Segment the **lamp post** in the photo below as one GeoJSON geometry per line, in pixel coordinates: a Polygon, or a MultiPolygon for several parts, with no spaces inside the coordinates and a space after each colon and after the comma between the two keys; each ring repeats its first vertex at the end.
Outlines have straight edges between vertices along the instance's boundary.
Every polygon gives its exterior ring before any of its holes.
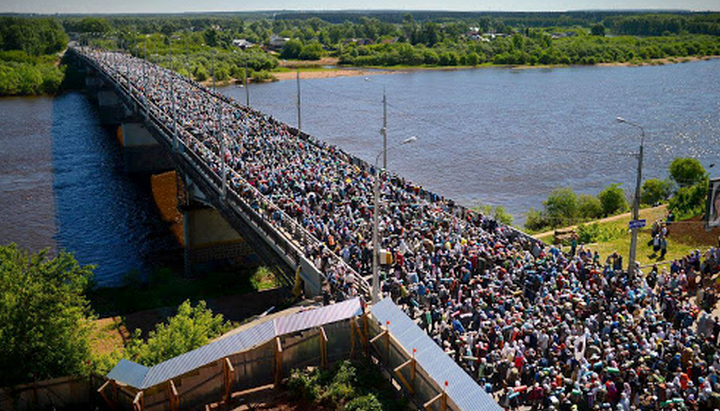
{"type": "MultiPolygon", "coordinates": [[[[643,127],[636,123],[628,121],[621,117],[617,117],[617,122],[626,124],[640,129],[641,133],[641,139],[639,151],[637,156],[638,160],[636,188],[634,196],[633,209],[633,220],[638,220],[639,218],[640,190],[641,191],[642,172],[644,149],[644,144],[645,132],[643,127]]],[[[629,281],[632,281],[636,272],[636,255],[638,231],[638,227],[632,227],[632,234],[628,270],[629,281]]]]}
{"type": "Polygon", "coordinates": [[[387,151],[417,141],[417,137],[413,136],[406,139],[399,144],[388,149],[384,145],[384,149],[377,154],[375,162],[374,187],[373,232],[373,264],[372,268],[373,272],[372,285],[372,302],[375,303],[379,301],[379,243],[379,219],[380,213],[379,206],[380,172],[378,164],[381,156],[386,155],[387,151]]]}

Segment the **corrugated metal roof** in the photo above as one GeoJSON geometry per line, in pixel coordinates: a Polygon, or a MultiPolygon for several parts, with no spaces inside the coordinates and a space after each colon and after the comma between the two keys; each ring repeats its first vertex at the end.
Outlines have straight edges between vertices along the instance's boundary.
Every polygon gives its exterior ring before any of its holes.
{"type": "Polygon", "coordinates": [[[151,367],[142,383],[142,389],[154,386],[218,360],[238,352],[244,351],[267,342],[275,337],[273,322],[267,321],[256,326],[226,337],[214,342],[151,367]]]}
{"type": "Polygon", "coordinates": [[[359,298],[355,298],[343,302],[294,314],[289,316],[275,319],[275,329],[277,335],[283,335],[292,333],[344,320],[362,314],[362,309],[359,298]]]}
{"type": "Polygon", "coordinates": [[[409,353],[416,349],[416,361],[441,388],[445,381],[449,382],[447,391],[448,395],[462,411],[481,410],[485,411],[492,410],[502,411],[501,407],[451,358],[423,331],[389,299],[385,299],[372,306],[371,311],[374,317],[383,325],[390,321],[389,330],[395,338],[409,353]]]}
{"type": "Polygon", "coordinates": [[[142,382],[149,370],[149,368],[140,364],[127,360],[121,359],[119,363],[107,374],[107,378],[137,388],[142,386],[142,382]]]}
{"type": "Polygon", "coordinates": [[[311,310],[264,322],[234,334],[229,335],[209,344],[161,363],[149,368],[128,360],[122,359],[106,377],[139,389],[145,389],[167,381],[233,354],[261,345],[279,336],[311,328],[344,320],[362,313],[360,300],[356,298],[344,302],[311,310]]]}

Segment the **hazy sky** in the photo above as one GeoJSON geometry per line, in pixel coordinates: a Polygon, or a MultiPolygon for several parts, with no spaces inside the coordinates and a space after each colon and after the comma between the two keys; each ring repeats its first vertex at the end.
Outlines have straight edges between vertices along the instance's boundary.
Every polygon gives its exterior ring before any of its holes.
{"type": "Polygon", "coordinates": [[[716,0],[518,0],[499,1],[495,0],[448,0],[444,1],[430,0],[366,0],[362,2],[347,0],[162,0],[0,0],[0,12],[43,13],[167,13],[221,11],[284,10],[327,10],[374,9],[445,10],[482,11],[552,11],[595,9],[673,9],[696,10],[720,10],[720,1],[716,0]]]}

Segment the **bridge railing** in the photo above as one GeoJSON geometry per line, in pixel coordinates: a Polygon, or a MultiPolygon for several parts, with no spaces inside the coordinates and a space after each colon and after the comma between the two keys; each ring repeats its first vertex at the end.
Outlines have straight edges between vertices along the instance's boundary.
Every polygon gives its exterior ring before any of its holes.
{"type": "MultiPolygon", "coordinates": [[[[227,171],[237,182],[227,184],[227,192],[226,203],[250,220],[256,228],[262,231],[266,237],[282,250],[288,258],[299,264],[300,256],[305,253],[300,247],[320,248],[330,257],[331,264],[347,273],[355,273],[358,290],[369,297],[370,285],[360,276],[341,258],[302,226],[233,169],[228,166],[227,171]],[[244,194],[238,193],[237,189],[242,189],[244,194]]],[[[174,121],[171,116],[158,106],[142,96],[140,89],[136,86],[119,70],[100,63],[78,50],[73,50],[99,72],[103,73],[137,108],[166,141],[166,145],[172,147],[174,131],[167,126],[174,121]]],[[[209,166],[201,153],[187,143],[194,143],[196,147],[205,148],[206,156],[217,157],[215,153],[206,148],[194,135],[181,126],[178,130],[179,151],[175,154],[183,158],[202,175],[218,195],[222,195],[222,178],[214,168],[209,166]]],[[[235,103],[223,96],[223,100],[235,103]]],[[[228,178],[232,182],[233,178],[228,178]]]]}

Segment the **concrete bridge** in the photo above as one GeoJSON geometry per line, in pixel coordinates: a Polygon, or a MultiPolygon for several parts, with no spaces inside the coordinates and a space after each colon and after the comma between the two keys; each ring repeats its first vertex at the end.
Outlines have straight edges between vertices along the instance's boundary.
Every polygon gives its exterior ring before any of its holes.
{"type": "MultiPolygon", "coordinates": [[[[186,270],[191,270],[196,264],[219,259],[233,259],[254,251],[265,262],[279,269],[286,285],[294,283],[296,274],[301,278],[306,297],[320,294],[323,274],[303,251],[309,247],[324,247],[322,243],[309,233],[294,219],[287,215],[255,188],[236,173],[231,175],[225,167],[220,174],[198,151],[197,142],[189,132],[179,129],[164,110],[145,97],[142,85],[134,84],[122,68],[92,56],[89,49],[70,48],[69,52],[86,73],[86,86],[88,97],[98,103],[101,124],[119,126],[126,170],[131,173],[153,173],[175,170],[181,179],[183,188],[179,208],[183,216],[186,270]],[[243,189],[252,191],[252,201],[248,201],[248,195],[241,196],[236,188],[226,183],[231,176],[236,181],[241,180],[243,189]],[[191,141],[197,145],[191,148],[191,141]]],[[[211,94],[228,104],[239,106],[236,102],[198,85],[197,90],[211,94]]],[[[335,264],[343,266],[347,273],[353,271],[341,258],[330,252],[335,264]]],[[[358,291],[369,294],[369,285],[358,275],[358,291]]]]}

